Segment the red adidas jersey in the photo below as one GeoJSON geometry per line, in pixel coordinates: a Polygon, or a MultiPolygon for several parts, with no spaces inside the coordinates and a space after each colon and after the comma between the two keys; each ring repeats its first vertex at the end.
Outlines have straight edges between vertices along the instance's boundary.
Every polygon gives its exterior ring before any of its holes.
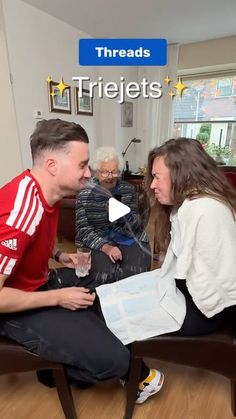
{"type": "Polygon", "coordinates": [[[9,275],[4,285],[10,287],[17,288],[26,291],[34,291],[46,282],[48,271],[48,261],[52,254],[56,237],[57,226],[59,210],[59,202],[52,207],[48,205],[43,196],[40,186],[29,170],[27,170],[0,189],[0,273],[9,275]]]}

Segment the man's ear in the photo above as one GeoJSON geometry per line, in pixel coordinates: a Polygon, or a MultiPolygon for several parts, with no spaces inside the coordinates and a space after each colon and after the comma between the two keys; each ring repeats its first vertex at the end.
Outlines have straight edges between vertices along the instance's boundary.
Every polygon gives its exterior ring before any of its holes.
{"type": "Polygon", "coordinates": [[[46,167],[49,173],[54,176],[56,175],[58,167],[57,160],[55,158],[51,157],[50,157],[46,160],[45,165],[46,163],[46,167]]]}

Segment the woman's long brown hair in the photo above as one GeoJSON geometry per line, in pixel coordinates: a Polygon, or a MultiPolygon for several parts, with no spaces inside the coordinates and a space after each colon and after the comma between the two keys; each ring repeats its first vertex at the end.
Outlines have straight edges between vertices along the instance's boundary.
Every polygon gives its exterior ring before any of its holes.
{"type": "Polygon", "coordinates": [[[170,169],[172,188],[171,194],[172,196],[173,206],[170,207],[155,203],[157,215],[157,227],[155,239],[158,251],[165,251],[169,241],[170,226],[169,219],[170,210],[174,207],[178,208],[186,198],[193,199],[202,196],[209,196],[222,202],[230,208],[234,217],[236,213],[236,192],[234,188],[228,180],[213,158],[208,155],[200,143],[196,140],[186,138],[170,139],[159,147],[154,148],[149,154],[148,159],[148,165],[146,181],[146,187],[150,194],[152,201],[155,194],[150,190],[150,186],[153,180],[152,171],[153,163],[156,157],[163,156],[165,161],[166,166],[170,169]]]}

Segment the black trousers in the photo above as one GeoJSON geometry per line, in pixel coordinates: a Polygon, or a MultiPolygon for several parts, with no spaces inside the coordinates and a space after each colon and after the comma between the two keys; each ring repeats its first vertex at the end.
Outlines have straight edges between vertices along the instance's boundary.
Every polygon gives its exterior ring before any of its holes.
{"type": "Polygon", "coordinates": [[[221,327],[226,320],[227,309],[214,316],[210,318],[208,318],[198,309],[193,300],[186,286],[185,280],[180,280],[176,279],[176,284],[179,290],[184,294],[186,301],[186,316],[183,325],[179,331],[172,333],[179,336],[193,336],[207,334],[213,332],[221,327]]]}
{"type": "Polygon", "coordinates": [[[112,332],[107,327],[102,316],[100,314],[99,301],[97,300],[93,307],[83,310],[73,311],[58,307],[43,308],[16,313],[1,314],[1,327],[4,335],[9,337],[25,346],[31,351],[51,361],[60,362],[66,365],[66,369],[68,376],[73,381],[80,381],[92,383],[98,381],[116,377],[123,377],[128,373],[130,357],[130,352],[112,332]]]}
{"type": "MultiPolygon", "coordinates": [[[[48,360],[65,364],[68,376],[73,380],[94,383],[98,381],[116,377],[128,378],[130,355],[129,349],[120,342],[107,327],[101,312],[99,301],[96,298],[94,306],[85,310],[71,311],[59,307],[43,308],[16,313],[1,314],[1,326],[3,334],[24,345],[31,351],[38,354],[48,360]]],[[[185,281],[177,280],[177,286],[185,296],[187,308],[186,316],[181,329],[173,334],[181,336],[191,336],[210,333],[219,328],[225,322],[225,311],[209,319],[200,312],[194,303],[185,285],[185,281]]],[[[77,284],[77,278],[73,271],[65,269],[58,270],[58,274],[53,271],[48,284],[44,289],[51,289],[66,286],[73,286],[77,284]]],[[[149,369],[143,363],[141,381],[148,375],[149,369]]]]}
{"type": "Polygon", "coordinates": [[[92,289],[102,284],[115,282],[124,278],[143,272],[150,271],[152,258],[151,251],[149,243],[139,242],[141,243],[135,243],[130,246],[120,245],[118,246],[122,253],[122,261],[112,262],[108,256],[103,252],[99,250],[92,250],[91,254],[92,262],[91,269],[88,276],[81,278],[78,282],[79,285],[88,287],[88,288],[92,289]]]}
{"type": "MultiPolygon", "coordinates": [[[[1,314],[1,333],[24,345],[31,351],[48,360],[65,364],[69,380],[74,383],[91,383],[117,377],[127,380],[129,372],[130,352],[128,347],[124,346],[118,338],[107,328],[100,306],[99,299],[96,298],[93,306],[85,310],[72,311],[58,307],[43,308],[16,313],[1,314]]],[[[79,281],[73,269],[63,268],[57,270],[51,270],[47,284],[38,290],[42,291],[66,287],[77,286],[79,281]]],[[[47,385],[52,386],[52,375],[48,372],[39,372],[40,381],[47,385]]],[[[147,377],[150,369],[143,363],[140,381],[147,377]]]]}

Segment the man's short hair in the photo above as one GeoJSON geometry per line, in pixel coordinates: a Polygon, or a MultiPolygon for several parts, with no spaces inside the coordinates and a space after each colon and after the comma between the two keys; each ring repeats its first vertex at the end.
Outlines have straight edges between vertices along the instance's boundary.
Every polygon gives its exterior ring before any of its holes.
{"type": "Polygon", "coordinates": [[[38,122],[35,130],[31,136],[30,141],[32,157],[33,161],[45,150],[57,150],[65,148],[68,143],[72,141],[80,141],[85,143],[89,143],[89,139],[87,134],[83,127],[73,122],[70,122],[59,119],[52,119],[48,120],[43,120],[38,122]]]}

